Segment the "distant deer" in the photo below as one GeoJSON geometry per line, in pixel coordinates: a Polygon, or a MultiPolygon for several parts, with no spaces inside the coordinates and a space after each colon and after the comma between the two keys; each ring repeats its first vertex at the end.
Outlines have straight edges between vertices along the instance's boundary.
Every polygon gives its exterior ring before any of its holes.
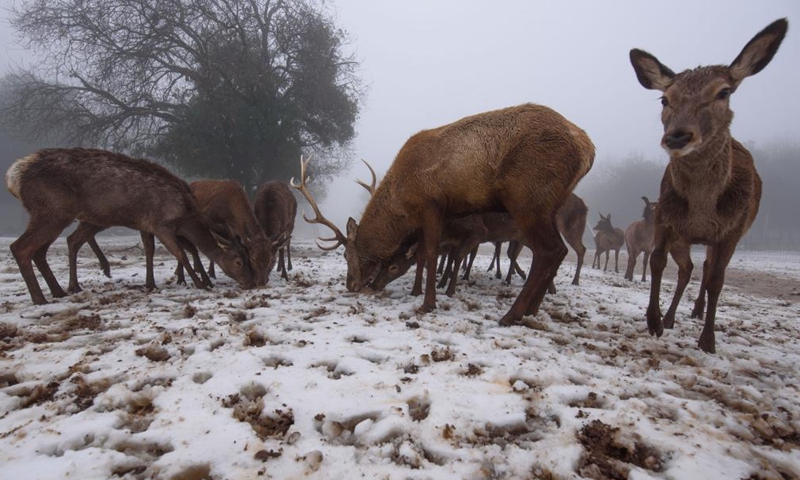
{"type": "Polygon", "coordinates": [[[749,228],[756,216],[761,198],[762,184],[750,153],[730,135],[730,126],[733,116],[730,106],[730,95],[737,89],[744,78],[758,73],[769,63],[777,51],[788,29],[788,21],[780,18],[753,37],[729,66],[699,67],[676,74],[647,52],[636,49],[631,50],[630,59],[639,81],[645,88],[663,91],[661,100],[664,131],[661,143],[670,156],[662,181],[655,221],[655,244],[650,262],[652,274],[650,297],[646,315],[649,333],[661,337],[664,328],[673,328],[676,307],[689,280],[692,268],[689,245],[698,243],[708,245],[700,291],[693,313],[702,316],[706,293],[708,297],[705,324],[699,340],[699,348],[708,353],[715,353],[714,325],[718,298],[724,283],[725,271],[739,240],[749,228]],[[679,267],[678,282],[667,316],[662,319],[659,301],[661,282],[667,252],[671,252],[679,267]]]}
{"type": "MultiPolygon", "coordinates": [[[[417,276],[421,276],[423,262],[427,271],[424,300],[419,312],[429,312],[435,308],[436,262],[444,220],[449,217],[491,211],[508,211],[534,251],[537,262],[510,310],[499,322],[503,325],[518,324],[525,314],[536,314],[546,290],[567,252],[556,227],[555,214],[579,181],[591,168],[594,157],[594,147],[587,134],[555,111],[539,105],[527,104],[467,117],[448,125],[414,134],[403,146],[366,207],[359,225],[350,217],[346,235],[324,218],[313,203],[316,217],[307,221],[325,224],[334,230],[336,245],[344,245],[348,269],[346,285],[349,291],[367,291],[378,274],[406,242],[422,230],[417,276]]],[[[303,188],[304,173],[297,188],[303,188]]]]}
{"type": "Polygon", "coordinates": [[[101,150],[74,148],[70,149],[43,149],[16,161],[6,173],[6,183],[10,192],[20,200],[31,216],[26,230],[10,247],[35,305],[47,303],[33,270],[32,262],[36,264],[55,298],[67,295],[59,285],[46,260],[47,251],[59,234],[76,219],[100,226],[123,226],[155,235],[188,271],[195,285],[199,287],[205,286],[194,271],[178,242],[177,236],[184,237],[220,265],[227,274],[246,288],[251,288],[255,281],[247,254],[242,247],[214,234],[203,220],[188,185],[165,169],[151,162],[101,150]]]}
{"type": "MultiPolygon", "coordinates": [[[[253,208],[259,223],[267,236],[274,239],[285,238],[285,241],[277,245],[278,267],[283,279],[288,280],[287,270],[292,270],[290,247],[297,209],[297,202],[288,184],[281,181],[271,181],[262,185],[258,190],[253,202],[253,208]]],[[[268,272],[273,269],[270,265],[268,272]]]]}
{"type": "Polygon", "coordinates": [[[605,264],[603,270],[605,272],[608,266],[610,250],[614,250],[615,254],[615,273],[618,273],[618,262],[619,252],[625,241],[625,234],[621,229],[612,227],[610,213],[605,217],[599,211],[600,219],[593,229],[595,233],[594,238],[596,247],[596,251],[593,263],[592,268],[599,268],[602,253],[606,254],[605,264]]]}
{"type": "Polygon", "coordinates": [[[648,263],[653,247],[653,243],[655,227],[655,214],[657,202],[650,202],[647,197],[642,196],[642,199],[645,203],[642,220],[636,221],[629,225],[624,234],[628,257],[626,272],[624,278],[627,280],[633,281],[634,270],[638,255],[643,253],[643,261],[642,282],[646,282],[646,274],[648,263]]]}

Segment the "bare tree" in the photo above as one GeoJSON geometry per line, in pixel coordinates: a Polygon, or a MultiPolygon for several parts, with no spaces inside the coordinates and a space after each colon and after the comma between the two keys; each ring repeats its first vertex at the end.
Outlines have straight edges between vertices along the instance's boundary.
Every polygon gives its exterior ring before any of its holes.
{"type": "MultiPolygon", "coordinates": [[[[338,153],[352,140],[361,97],[358,64],[345,50],[348,34],[337,27],[322,3],[309,0],[29,0],[13,11],[12,22],[24,43],[40,53],[42,60],[30,70],[13,72],[6,79],[7,94],[2,110],[4,122],[29,138],[55,130],[65,133],[67,141],[162,157],[186,173],[238,179],[249,188],[268,179],[291,177],[301,150],[320,150],[338,153]]],[[[332,175],[347,165],[340,157],[318,167],[317,176],[332,175]]]]}

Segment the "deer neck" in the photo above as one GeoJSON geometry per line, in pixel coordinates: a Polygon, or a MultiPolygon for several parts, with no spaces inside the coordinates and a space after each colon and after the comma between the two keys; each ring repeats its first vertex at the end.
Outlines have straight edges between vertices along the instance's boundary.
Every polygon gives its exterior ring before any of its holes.
{"type": "Polygon", "coordinates": [[[369,253],[370,257],[383,261],[389,261],[395,254],[398,248],[414,231],[407,217],[399,211],[395,202],[385,201],[377,193],[367,206],[362,216],[358,229],[357,241],[361,250],[369,253]]]}
{"type": "Polygon", "coordinates": [[[701,149],[683,156],[670,159],[670,169],[673,188],[682,196],[692,202],[693,197],[716,198],[723,192],[731,180],[732,168],[732,138],[729,131],[710,141],[701,149]]]}

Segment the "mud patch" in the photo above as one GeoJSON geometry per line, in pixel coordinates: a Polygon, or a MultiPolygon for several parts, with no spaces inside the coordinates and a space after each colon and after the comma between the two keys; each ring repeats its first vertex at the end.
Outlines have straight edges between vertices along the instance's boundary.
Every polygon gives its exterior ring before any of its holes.
{"type": "Polygon", "coordinates": [[[578,439],[585,450],[579,462],[577,472],[582,476],[598,480],[612,479],[617,480],[624,480],[628,478],[632,465],[654,472],[660,472],[663,468],[663,459],[658,451],[642,443],[638,435],[634,434],[624,435],[619,428],[610,426],[599,420],[594,420],[583,427],[578,434],[578,439]]]}
{"type": "Polygon", "coordinates": [[[293,411],[289,408],[274,410],[270,415],[264,412],[264,397],[268,391],[261,385],[256,384],[242,388],[239,393],[231,395],[222,401],[223,408],[233,408],[233,417],[242,422],[250,424],[258,437],[262,440],[269,438],[283,438],[294,423],[293,411]]]}

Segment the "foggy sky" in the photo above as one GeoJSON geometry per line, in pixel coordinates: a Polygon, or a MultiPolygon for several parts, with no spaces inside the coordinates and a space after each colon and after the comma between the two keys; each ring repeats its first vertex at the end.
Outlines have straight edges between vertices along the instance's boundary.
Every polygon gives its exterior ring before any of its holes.
{"type": "MultiPolygon", "coordinates": [[[[800,138],[800,97],[795,93],[800,79],[800,2],[793,0],[758,2],[740,0],[647,2],[621,1],[545,1],[511,0],[492,2],[472,0],[335,0],[328,4],[337,13],[338,25],[348,32],[352,43],[347,47],[361,63],[360,74],[367,88],[352,150],[355,159],[367,159],[381,178],[408,137],[419,130],[440,126],[468,115],[527,102],[539,103],[553,108],[589,133],[598,150],[594,168],[634,152],[666,162],[667,156],[659,147],[661,134],[659,93],[639,86],[627,55],[634,46],[651,52],[675,72],[701,65],[730,63],[752,36],[777,18],[789,17],[789,32],[773,62],[759,74],[745,80],[730,102],[736,114],[731,131],[742,142],[800,138]]],[[[370,177],[364,166],[357,160],[348,176],[334,182],[329,197],[321,206],[328,217],[343,228],[348,215],[359,219],[365,198],[352,180],[370,177]]],[[[7,15],[4,11],[0,27],[0,68],[6,68],[10,61],[26,62],[18,49],[10,48],[7,15]]],[[[0,6],[10,4],[11,0],[0,0],[0,6]]],[[[298,210],[308,209],[302,200],[298,210]]]]}

